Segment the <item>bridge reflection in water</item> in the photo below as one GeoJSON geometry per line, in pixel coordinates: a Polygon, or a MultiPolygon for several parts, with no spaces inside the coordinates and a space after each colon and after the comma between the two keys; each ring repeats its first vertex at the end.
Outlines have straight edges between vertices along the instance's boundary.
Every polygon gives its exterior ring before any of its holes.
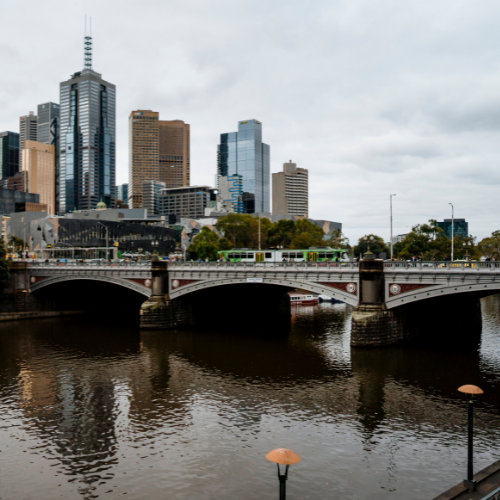
{"type": "Polygon", "coordinates": [[[420,499],[432,497],[462,479],[465,461],[465,406],[456,388],[464,382],[480,385],[486,392],[477,409],[477,469],[495,459],[500,425],[500,397],[495,387],[500,377],[500,300],[496,297],[483,299],[483,331],[481,337],[470,337],[468,345],[430,343],[427,339],[401,346],[370,350],[349,348],[350,312],[342,305],[296,308],[289,332],[221,330],[217,328],[142,332],[114,316],[96,323],[91,318],[29,321],[0,325],[0,383],[2,496],[10,499],[43,497],[102,498],[124,494],[133,499],[162,498],[167,490],[169,499],[199,498],[242,499],[271,498],[275,492],[275,476],[262,456],[271,448],[285,445],[304,457],[289,485],[290,498],[329,498],[420,499]]]}

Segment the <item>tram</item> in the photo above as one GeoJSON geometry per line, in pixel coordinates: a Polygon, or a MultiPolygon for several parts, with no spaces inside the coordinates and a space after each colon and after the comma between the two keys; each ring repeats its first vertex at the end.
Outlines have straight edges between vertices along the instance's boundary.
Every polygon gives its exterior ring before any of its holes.
{"type": "Polygon", "coordinates": [[[281,250],[254,250],[245,248],[222,251],[218,252],[220,258],[227,262],[331,262],[350,261],[345,249],[334,249],[327,247],[317,247],[319,248],[299,249],[289,250],[285,249],[281,250]]]}

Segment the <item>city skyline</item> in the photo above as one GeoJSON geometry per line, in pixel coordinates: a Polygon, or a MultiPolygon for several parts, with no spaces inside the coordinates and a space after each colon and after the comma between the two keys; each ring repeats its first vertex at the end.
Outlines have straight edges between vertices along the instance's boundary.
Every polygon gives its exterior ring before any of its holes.
{"type": "MultiPolygon", "coordinates": [[[[192,184],[212,184],[215,167],[214,150],[221,130],[245,116],[258,116],[266,125],[266,142],[272,146],[271,172],[277,172],[289,157],[310,171],[310,217],[341,220],[351,242],[370,231],[389,239],[388,193],[399,193],[394,202],[394,234],[407,233],[413,224],[450,217],[448,202],[455,204],[457,217],[467,218],[472,233],[482,239],[498,227],[493,215],[498,207],[496,163],[498,155],[494,114],[498,102],[494,42],[487,47],[481,39],[498,37],[488,21],[499,9],[493,2],[486,2],[481,14],[463,5],[455,7],[453,21],[444,7],[436,9],[426,2],[405,10],[385,1],[375,7],[363,2],[364,9],[350,11],[346,6],[321,2],[314,7],[316,21],[306,16],[304,23],[316,36],[307,39],[302,33],[293,33],[288,21],[301,19],[306,12],[294,4],[286,20],[279,17],[286,5],[279,3],[263,24],[257,6],[237,7],[225,13],[223,1],[194,15],[188,6],[165,7],[153,1],[156,9],[180,21],[189,19],[201,33],[199,42],[175,27],[176,45],[160,43],[153,55],[164,54],[165,64],[157,59],[153,68],[143,52],[159,36],[160,23],[152,19],[146,36],[132,50],[119,47],[127,33],[118,26],[131,19],[148,18],[125,1],[120,12],[99,12],[97,3],[92,1],[83,8],[93,15],[95,55],[100,70],[121,89],[117,113],[117,184],[127,182],[128,145],[127,116],[131,109],[157,109],[167,118],[179,118],[192,125],[192,184]],[[248,40],[237,32],[247,32],[255,26],[261,30],[251,49],[244,51],[248,40]],[[415,19],[435,19],[421,33],[415,26],[415,19]],[[329,53],[334,73],[316,62],[329,53]],[[236,21],[227,33],[211,37],[212,31],[236,21]],[[411,44],[399,46],[402,31],[410,33],[411,44]],[[465,38],[472,51],[459,50],[465,38]],[[391,21],[381,14],[391,6],[391,21]],[[453,58],[448,57],[450,48],[459,44],[453,58]],[[329,19],[328,31],[319,18],[329,19]],[[220,17],[211,28],[206,21],[220,17]],[[345,25],[332,16],[338,12],[345,25]],[[140,70],[130,77],[131,66],[140,70]],[[362,33],[355,30],[358,24],[365,28],[362,33]],[[403,60],[405,49],[411,58],[403,60]],[[167,70],[177,64],[176,72],[167,70]]],[[[40,60],[11,34],[10,22],[1,37],[8,50],[4,51],[5,70],[0,78],[2,110],[0,130],[17,131],[17,119],[41,102],[58,101],[57,84],[81,65],[81,37],[76,30],[83,25],[83,10],[55,2],[68,20],[53,33],[40,35],[49,49],[40,60]],[[33,73],[38,75],[35,86],[26,84],[33,73]]],[[[32,3],[32,10],[24,19],[28,28],[34,26],[41,9],[32,3]]],[[[20,15],[17,6],[9,6],[5,12],[6,20],[20,15]]]]}

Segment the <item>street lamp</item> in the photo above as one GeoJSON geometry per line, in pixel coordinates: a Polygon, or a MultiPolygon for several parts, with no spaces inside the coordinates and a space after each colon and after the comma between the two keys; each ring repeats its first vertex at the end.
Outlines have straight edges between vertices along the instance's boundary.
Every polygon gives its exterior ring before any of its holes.
{"type": "Polygon", "coordinates": [[[454,257],[454,207],[452,203],[448,203],[451,205],[452,209],[452,215],[451,234],[451,260],[453,263],[454,257]]]}
{"type": "Polygon", "coordinates": [[[466,259],[464,260],[468,261],[469,259],[468,251],[472,246],[472,242],[470,241],[465,241],[464,243],[463,241],[463,246],[466,250],[466,259]]]}
{"type": "Polygon", "coordinates": [[[472,385],[464,385],[459,388],[458,391],[470,395],[470,398],[468,402],[468,450],[467,473],[467,478],[464,482],[464,485],[471,491],[475,491],[477,486],[477,481],[473,479],[473,415],[474,395],[484,394],[483,392],[479,387],[472,385]]]}
{"type": "Polygon", "coordinates": [[[392,262],[393,259],[393,224],[392,205],[392,197],[397,195],[395,194],[391,194],[390,197],[390,237],[391,247],[390,246],[391,254],[390,256],[392,262]]]}
{"type": "Polygon", "coordinates": [[[285,448],[279,448],[271,451],[266,455],[266,459],[277,464],[277,468],[278,478],[280,483],[279,494],[280,492],[279,500],[286,500],[286,482],[288,477],[288,473],[289,465],[294,464],[300,462],[300,458],[297,454],[290,450],[285,448]],[[281,474],[280,465],[286,465],[285,472],[284,474],[281,474]]]}
{"type": "Polygon", "coordinates": [[[367,259],[368,260],[372,260],[374,259],[374,255],[373,254],[370,250],[370,243],[373,243],[374,239],[374,237],[373,236],[367,237],[369,236],[365,236],[364,239],[364,241],[368,243],[367,247],[367,251],[363,256],[363,260],[367,259]]]}
{"type": "Polygon", "coordinates": [[[157,240],[153,240],[151,243],[151,244],[153,248],[153,256],[152,260],[154,261],[158,261],[158,257],[157,250],[159,243],[159,241],[157,240]]]}

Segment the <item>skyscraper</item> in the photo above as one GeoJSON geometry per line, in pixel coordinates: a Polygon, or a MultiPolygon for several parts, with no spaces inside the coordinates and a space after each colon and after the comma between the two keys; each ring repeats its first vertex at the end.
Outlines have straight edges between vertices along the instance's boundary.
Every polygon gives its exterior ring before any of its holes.
{"type": "Polygon", "coordinates": [[[146,180],[154,180],[164,182],[167,189],[190,185],[190,125],[180,120],[160,120],[158,112],[147,110],[137,110],[130,113],[129,120],[129,200],[132,208],[141,208],[143,183],[146,180]]]}
{"type": "Polygon", "coordinates": [[[128,185],[127,183],[116,186],[115,191],[115,200],[122,200],[123,204],[127,205],[128,203],[128,185]]]}
{"type": "Polygon", "coordinates": [[[113,207],[115,198],[115,118],[116,86],[102,79],[101,75],[92,69],[92,37],[84,36],[84,69],[73,74],[70,79],[60,84],[60,149],[59,210],[61,214],[76,210],[94,209],[101,200],[109,207],[113,207]]]}
{"type": "Polygon", "coordinates": [[[6,131],[7,132],[0,132],[0,179],[5,179],[14,176],[19,170],[19,135],[18,133],[6,131]]]}
{"type": "Polygon", "coordinates": [[[46,204],[48,214],[53,215],[55,211],[55,146],[28,140],[25,143],[25,147],[22,151],[22,157],[23,191],[40,195],[40,203],[46,204]]]}
{"type": "Polygon", "coordinates": [[[161,205],[160,200],[162,192],[166,188],[165,182],[154,180],[145,180],[143,183],[142,204],[142,208],[147,208],[148,214],[152,214],[159,215],[161,210],[161,205]]]}
{"type": "MultiPolygon", "coordinates": [[[[26,140],[37,141],[38,120],[38,116],[34,114],[31,110],[28,115],[22,116],[20,118],[20,123],[19,146],[21,152],[24,148],[24,143],[26,140]]],[[[20,154],[20,167],[22,164],[22,158],[20,154]]]]}
{"type": "Polygon", "coordinates": [[[59,118],[60,114],[60,105],[52,102],[37,105],[38,122],[37,135],[37,141],[41,143],[50,144],[54,145],[56,140],[53,128],[53,122],[59,118]]]}
{"type": "Polygon", "coordinates": [[[283,172],[272,173],[272,215],[292,215],[308,218],[308,169],[297,168],[297,164],[291,162],[283,164],[283,172]]]}
{"type": "Polygon", "coordinates": [[[38,120],[38,129],[37,134],[38,138],[38,142],[53,145],[55,149],[54,158],[55,165],[54,166],[55,192],[54,205],[54,214],[59,214],[59,196],[60,190],[59,173],[60,169],[59,160],[60,123],[60,105],[52,102],[46,102],[48,103],[39,104],[37,108],[38,120]]]}
{"type": "Polygon", "coordinates": [[[244,213],[270,212],[270,147],[262,142],[262,123],[256,120],[247,120],[238,122],[238,132],[221,134],[221,142],[218,148],[218,176],[224,176],[241,175],[243,183],[242,203],[244,213]]]}

